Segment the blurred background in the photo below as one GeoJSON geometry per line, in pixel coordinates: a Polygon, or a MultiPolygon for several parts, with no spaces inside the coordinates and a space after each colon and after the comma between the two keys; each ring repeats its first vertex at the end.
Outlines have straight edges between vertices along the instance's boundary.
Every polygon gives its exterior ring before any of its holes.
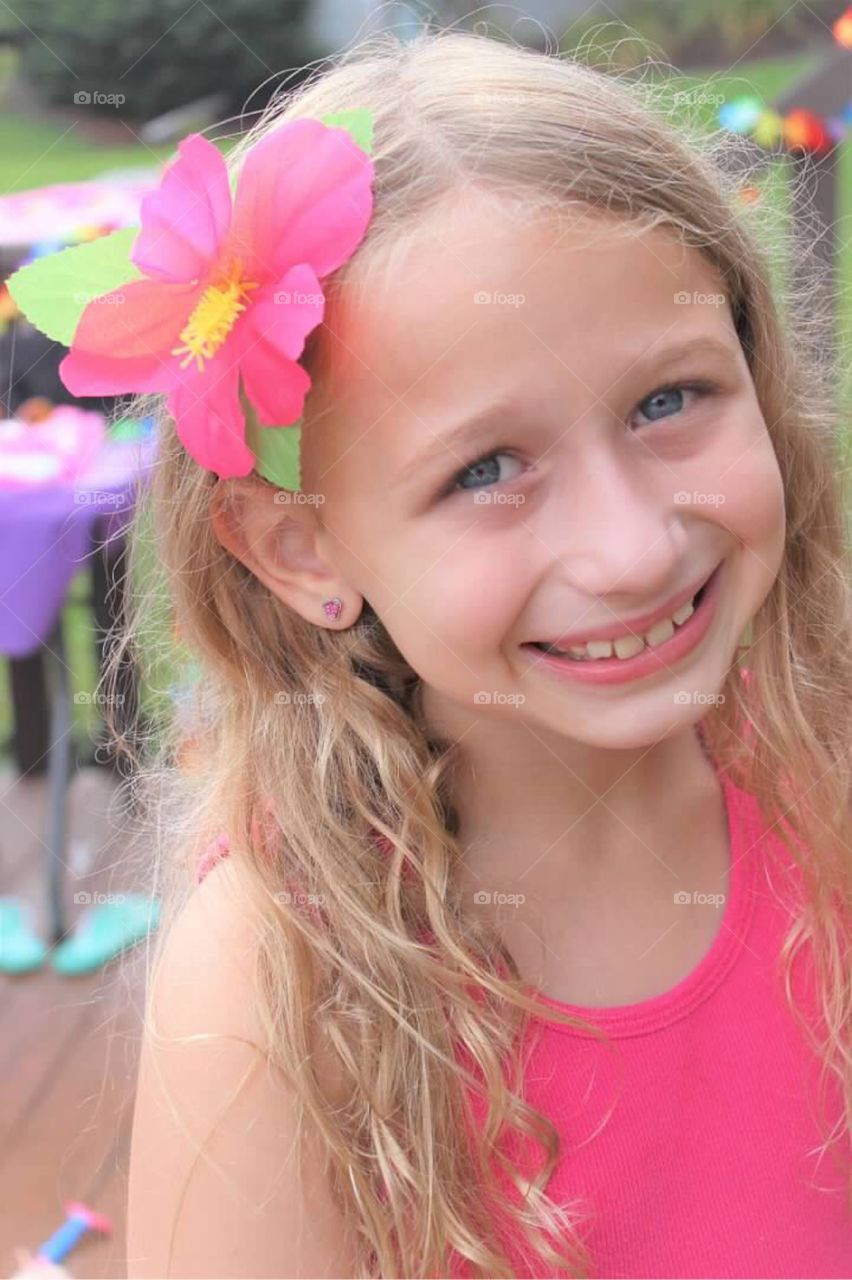
{"type": "MultiPolygon", "coordinates": [[[[130,868],[146,861],[136,837],[124,763],[104,745],[105,696],[120,724],[156,724],[158,715],[192,696],[192,665],[175,665],[143,680],[127,661],[110,696],[97,688],[124,590],[126,531],[155,449],[150,420],[122,417],[115,401],[73,399],[56,374],[65,349],[28,325],[3,283],[14,270],[44,254],[138,224],[139,204],[186,133],[202,129],[226,153],[283,82],[295,86],[313,63],[374,30],[389,28],[406,41],[425,28],[461,27],[551,52],[560,49],[611,71],[658,78],[687,126],[738,133],[746,155],[761,158],[738,197],[782,218],[789,238],[788,272],[819,269],[820,297],[832,324],[828,340],[847,352],[852,326],[852,163],[852,6],[823,0],[530,0],[518,5],[382,0],[75,0],[3,0],[0,11],[0,998],[0,1276],[11,1276],[39,1252],[77,1277],[124,1277],[124,1200],[142,985],[132,966],[119,965],[157,924],[159,903],[142,892],[130,868]],[[813,262],[799,251],[817,233],[813,262]]],[[[836,390],[844,409],[852,398],[849,359],[844,359],[836,390]]],[[[838,457],[848,464],[849,432],[843,428],[838,457]]]]}

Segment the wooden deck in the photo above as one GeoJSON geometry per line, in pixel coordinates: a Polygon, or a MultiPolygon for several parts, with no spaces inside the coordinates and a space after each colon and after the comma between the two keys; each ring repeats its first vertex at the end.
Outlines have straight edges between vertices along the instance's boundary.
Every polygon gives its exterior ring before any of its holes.
{"type": "MultiPolygon", "coordinates": [[[[80,1200],[113,1220],[115,1231],[111,1238],[86,1235],[65,1263],[76,1280],[122,1280],[126,1273],[124,1225],[130,1129],[142,1003],[142,946],[133,953],[133,964],[115,962],[93,975],[74,978],[58,976],[49,965],[26,976],[0,975],[0,1274],[6,1278],[15,1270],[15,1246],[36,1249],[64,1220],[64,1203],[80,1200]]],[[[126,819],[122,815],[124,791],[109,768],[88,767],[74,774],[69,793],[69,834],[65,897],[71,922],[82,907],[74,904],[74,894],[139,889],[131,880],[126,819]]],[[[0,894],[13,894],[34,906],[36,929],[45,938],[46,904],[43,833],[47,783],[42,777],[19,779],[8,766],[0,774],[0,894]]]]}

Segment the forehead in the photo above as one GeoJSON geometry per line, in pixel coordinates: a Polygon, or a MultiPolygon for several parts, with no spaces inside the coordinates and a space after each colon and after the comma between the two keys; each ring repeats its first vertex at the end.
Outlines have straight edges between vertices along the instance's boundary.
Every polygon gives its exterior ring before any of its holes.
{"type": "Polygon", "coordinates": [[[664,226],[649,229],[582,205],[535,211],[469,192],[435,210],[361,278],[355,276],[330,329],[329,362],[334,371],[336,408],[322,434],[335,459],[357,452],[373,472],[390,472],[425,430],[486,396],[520,393],[532,404],[568,394],[598,398],[655,343],[711,332],[731,334],[732,324],[728,308],[713,301],[723,298],[723,285],[711,263],[664,226]]]}

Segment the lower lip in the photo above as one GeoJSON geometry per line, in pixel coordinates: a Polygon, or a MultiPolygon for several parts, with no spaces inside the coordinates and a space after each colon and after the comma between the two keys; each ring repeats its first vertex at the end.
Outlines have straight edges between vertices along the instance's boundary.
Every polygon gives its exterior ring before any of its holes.
{"type": "Polygon", "coordinates": [[[687,621],[677,628],[670,639],[654,647],[647,647],[633,658],[625,659],[612,658],[583,661],[557,657],[528,644],[521,647],[524,652],[532,656],[533,666],[541,665],[559,677],[597,685],[619,684],[642,678],[672,665],[693,651],[705,635],[715,616],[719,594],[719,584],[722,574],[720,564],[706,583],[701,601],[687,621]]]}

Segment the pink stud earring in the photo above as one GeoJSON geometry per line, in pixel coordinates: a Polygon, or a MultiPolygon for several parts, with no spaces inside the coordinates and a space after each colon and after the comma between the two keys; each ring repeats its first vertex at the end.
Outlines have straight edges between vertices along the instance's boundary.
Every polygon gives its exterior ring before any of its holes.
{"type": "Polygon", "coordinates": [[[340,598],[334,597],[323,602],[323,608],[326,615],[332,620],[336,620],[342,611],[343,603],[340,598]]]}

